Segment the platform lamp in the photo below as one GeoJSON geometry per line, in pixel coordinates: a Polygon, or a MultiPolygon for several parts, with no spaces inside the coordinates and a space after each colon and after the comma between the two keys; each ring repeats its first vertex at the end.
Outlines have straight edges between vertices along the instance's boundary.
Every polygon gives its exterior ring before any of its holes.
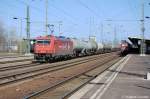
{"type": "MultiPolygon", "coordinates": [[[[150,80],[150,73],[148,71],[147,74],[146,79],[149,80],[150,80]]],[[[147,15],[145,18],[150,19],[149,15],[148,17],[147,15]]],[[[150,6],[150,3],[149,4],[150,6]]]]}
{"type": "Polygon", "coordinates": [[[20,36],[19,34],[20,38],[19,36],[20,40],[19,38],[20,43],[19,44],[20,46],[19,53],[22,54],[22,49],[21,44],[22,46],[21,41],[22,29],[22,18],[13,17],[14,20],[19,20],[20,22],[19,21],[20,25],[20,36]]]}
{"type": "Polygon", "coordinates": [[[145,56],[145,40],[144,36],[145,32],[145,25],[144,27],[145,23],[144,16],[145,15],[144,10],[145,12],[144,7],[144,0],[141,0],[141,21],[140,19],[141,25],[141,43],[140,52],[140,56],[145,56]]]}
{"type": "Polygon", "coordinates": [[[148,19],[150,18],[149,16],[148,16],[144,17],[148,19]]]}

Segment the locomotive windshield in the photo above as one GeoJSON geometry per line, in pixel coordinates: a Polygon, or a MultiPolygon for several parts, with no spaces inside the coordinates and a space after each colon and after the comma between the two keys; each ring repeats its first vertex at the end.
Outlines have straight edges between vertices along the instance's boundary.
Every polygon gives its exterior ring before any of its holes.
{"type": "Polygon", "coordinates": [[[37,44],[45,44],[43,45],[47,44],[50,44],[50,40],[37,40],[37,44]]]}

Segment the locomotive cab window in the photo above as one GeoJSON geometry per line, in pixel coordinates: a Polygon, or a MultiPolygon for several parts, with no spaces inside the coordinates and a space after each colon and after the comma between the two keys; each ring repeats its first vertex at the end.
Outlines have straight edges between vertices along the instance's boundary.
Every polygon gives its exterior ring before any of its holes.
{"type": "Polygon", "coordinates": [[[37,44],[50,44],[50,41],[48,40],[39,40],[38,39],[37,44]]]}

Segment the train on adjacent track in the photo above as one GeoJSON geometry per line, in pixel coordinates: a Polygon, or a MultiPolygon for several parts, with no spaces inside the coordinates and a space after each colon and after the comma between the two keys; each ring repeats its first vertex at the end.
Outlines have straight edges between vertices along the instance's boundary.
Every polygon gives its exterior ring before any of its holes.
{"type": "Polygon", "coordinates": [[[112,46],[108,44],[97,43],[91,36],[88,41],[76,39],[77,38],[69,38],[62,36],[56,37],[58,36],[51,35],[47,35],[49,36],[40,36],[36,38],[36,42],[34,44],[34,59],[38,61],[49,61],[57,59],[62,59],[71,57],[75,57],[91,55],[102,53],[109,52],[113,51],[112,50],[112,46]]]}
{"type": "Polygon", "coordinates": [[[120,55],[123,56],[127,55],[130,51],[131,47],[131,44],[126,41],[127,40],[122,40],[120,46],[120,55]]]}

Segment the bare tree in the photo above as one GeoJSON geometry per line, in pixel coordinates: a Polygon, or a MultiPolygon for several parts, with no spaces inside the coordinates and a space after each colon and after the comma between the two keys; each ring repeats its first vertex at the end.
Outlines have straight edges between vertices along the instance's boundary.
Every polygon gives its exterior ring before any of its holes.
{"type": "Polygon", "coordinates": [[[0,51],[2,51],[6,49],[6,45],[5,47],[6,42],[6,38],[4,25],[2,21],[0,21],[0,51]]]}
{"type": "Polygon", "coordinates": [[[5,35],[4,37],[5,30],[3,26],[3,24],[0,20],[0,43],[2,43],[5,39],[5,35]]]}

